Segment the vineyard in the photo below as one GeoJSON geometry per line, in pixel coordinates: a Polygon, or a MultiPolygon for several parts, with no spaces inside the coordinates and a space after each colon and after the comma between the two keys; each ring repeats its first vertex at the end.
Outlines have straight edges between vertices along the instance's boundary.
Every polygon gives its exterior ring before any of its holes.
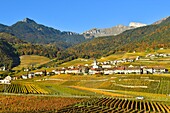
{"type": "Polygon", "coordinates": [[[4,85],[0,85],[1,87],[0,92],[9,93],[16,93],[31,94],[48,94],[48,92],[41,88],[33,84],[7,84],[9,85],[5,84],[4,85]]]}
{"type": "Polygon", "coordinates": [[[130,100],[126,99],[112,98],[96,98],[84,102],[80,102],[80,103],[65,107],[59,110],[58,109],[58,113],[68,113],[66,112],[73,113],[87,113],[91,112],[100,113],[98,112],[107,113],[144,113],[157,112],[168,113],[170,112],[170,108],[166,105],[158,102],[154,102],[139,100],[130,100]]]}
{"type": "Polygon", "coordinates": [[[57,97],[59,98],[54,97],[36,96],[28,96],[24,95],[16,96],[12,96],[6,95],[8,96],[0,95],[0,113],[53,113],[62,108],[69,105],[75,104],[75,103],[83,101],[85,99],[75,98],[65,98],[57,97]]]}
{"type": "Polygon", "coordinates": [[[170,93],[170,79],[169,77],[149,76],[139,76],[128,75],[124,76],[116,76],[109,79],[105,83],[103,82],[100,86],[99,84],[97,88],[101,89],[118,90],[129,91],[142,92],[158,94],[162,94],[169,95],[170,93]]]}

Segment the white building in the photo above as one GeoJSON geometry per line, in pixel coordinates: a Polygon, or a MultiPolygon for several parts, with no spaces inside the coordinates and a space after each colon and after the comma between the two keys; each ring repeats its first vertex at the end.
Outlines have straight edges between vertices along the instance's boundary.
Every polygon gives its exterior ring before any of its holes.
{"type": "Polygon", "coordinates": [[[168,72],[168,70],[162,67],[153,67],[153,73],[164,73],[168,72]]]}
{"type": "Polygon", "coordinates": [[[107,69],[104,69],[103,74],[107,75],[114,74],[114,70],[111,68],[107,69]]]}
{"type": "Polygon", "coordinates": [[[102,64],[102,68],[108,68],[106,69],[113,67],[110,65],[105,65],[107,64],[103,65],[102,64]]]}
{"type": "Polygon", "coordinates": [[[28,74],[28,78],[32,78],[36,75],[32,72],[28,74]]]}
{"type": "Polygon", "coordinates": [[[39,71],[41,72],[35,72],[35,75],[43,75],[43,71],[39,71]]]}
{"type": "Polygon", "coordinates": [[[124,71],[125,74],[141,74],[141,72],[142,72],[140,68],[126,68],[124,71]]]}
{"type": "Polygon", "coordinates": [[[26,75],[22,75],[22,79],[28,79],[28,76],[26,75]]]}
{"type": "Polygon", "coordinates": [[[64,68],[60,69],[52,70],[52,72],[54,72],[56,74],[65,74],[66,69],[64,68]]]}
{"type": "Polygon", "coordinates": [[[0,71],[5,71],[6,70],[5,66],[1,67],[0,66],[0,71]]]}
{"type": "Polygon", "coordinates": [[[92,65],[93,70],[94,69],[98,69],[99,67],[97,64],[97,63],[96,59],[95,59],[92,65]]]}
{"type": "Polygon", "coordinates": [[[10,83],[12,79],[10,76],[5,77],[3,80],[0,80],[0,84],[10,84],[10,83]]]}
{"type": "Polygon", "coordinates": [[[77,68],[73,68],[75,69],[66,69],[65,72],[67,74],[80,74],[81,72],[81,70],[77,68]]]}
{"type": "Polygon", "coordinates": [[[90,75],[97,74],[102,74],[103,72],[104,71],[100,68],[96,69],[95,68],[91,68],[90,70],[89,68],[89,73],[90,75]]]}
{"type": "Polygon", "coordinates": [[[143,70],[143,74],[152,74],[153,72],[153,68],[149,67],[144,67],[143,70]]]}

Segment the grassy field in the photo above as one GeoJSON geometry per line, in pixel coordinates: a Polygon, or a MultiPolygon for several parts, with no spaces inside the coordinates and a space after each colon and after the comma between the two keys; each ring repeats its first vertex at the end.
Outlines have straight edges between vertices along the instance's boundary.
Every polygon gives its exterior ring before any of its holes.
{"type": "Polygon", "coordinates": [[[42,56],[32,55],[25,55],[20,57],[21,64],[18,66],[12,69],[15,70],[21,70],[23,68],[27,68],[32,66],[37,67],[50,61],[50,59],[42,56]]]}
{"type": "Polygon", "coordinates": [[[170,53],[170,49],[160,49],[155,52],[162,53],[170,53]]]}
{"type": "Polygon", "coordinates": [[[134,58],[136,58],[138,56],[142,56],[142,57],[146,55],[148,53],[142,52],[129,53],[125,53],[121,52],[122,53],[117,53],[112,55],[106,56],[108,57],[103,57],[100,59],[97,60],[100,62],[101,62],[109,60],[118,60],[126,58],[131,58],[129,59],[134,58]]]}

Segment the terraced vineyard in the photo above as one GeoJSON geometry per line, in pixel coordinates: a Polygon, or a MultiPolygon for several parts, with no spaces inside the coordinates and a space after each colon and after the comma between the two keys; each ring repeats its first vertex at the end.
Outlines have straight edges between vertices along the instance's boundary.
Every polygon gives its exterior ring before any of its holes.
{"type": "Polygon", "coordinates": [[[80,113],[78,112],[83,113],[81,112],[86,113],[92,112],[99,113],[97,112],[108,113],[147,113],[154,112],[168,113],[170,112],[170,108],[166,105],[161,103],[148,101],[138,100],[118,99],[120,98],[94,98],[96,99],[92,99],[85,102],[80,102],[80,103],[69,106],[66,107],[59,110],[58,111],[57,113],[80,113]]]}
{"type": "Polygon", "coordinates": [[[5,85],[1,85],[1,87],[0,92],[11,93],[16,93],[31,94],[48,94],[48,92],[41,88],[33,84],[9,84],[7,85],[6,83],[5,85]]]}

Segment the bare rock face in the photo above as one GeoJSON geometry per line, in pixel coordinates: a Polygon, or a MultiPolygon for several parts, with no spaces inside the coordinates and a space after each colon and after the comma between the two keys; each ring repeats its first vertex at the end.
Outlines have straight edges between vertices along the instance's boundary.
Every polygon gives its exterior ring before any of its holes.
{"type": "Polygon", "coordinates": [[[132,27],[136,28],[146,26],[146,24],[134,22],[130,22],[129,26],[132,27]]]}
{"type": "Polygon", "coordinates": [[[133,22],[132,22],[128,25],[130,26],[119,25],[109,28],[101,28],[103,29],[94,28],[90,30],[84,32],[83,34],[85,38],[89,38],[100,37],[105,36],[118,35],[123,32],[127,30],[133,29],[139,27],[146,26],[146,24],[139,23],[133,22]]]}

